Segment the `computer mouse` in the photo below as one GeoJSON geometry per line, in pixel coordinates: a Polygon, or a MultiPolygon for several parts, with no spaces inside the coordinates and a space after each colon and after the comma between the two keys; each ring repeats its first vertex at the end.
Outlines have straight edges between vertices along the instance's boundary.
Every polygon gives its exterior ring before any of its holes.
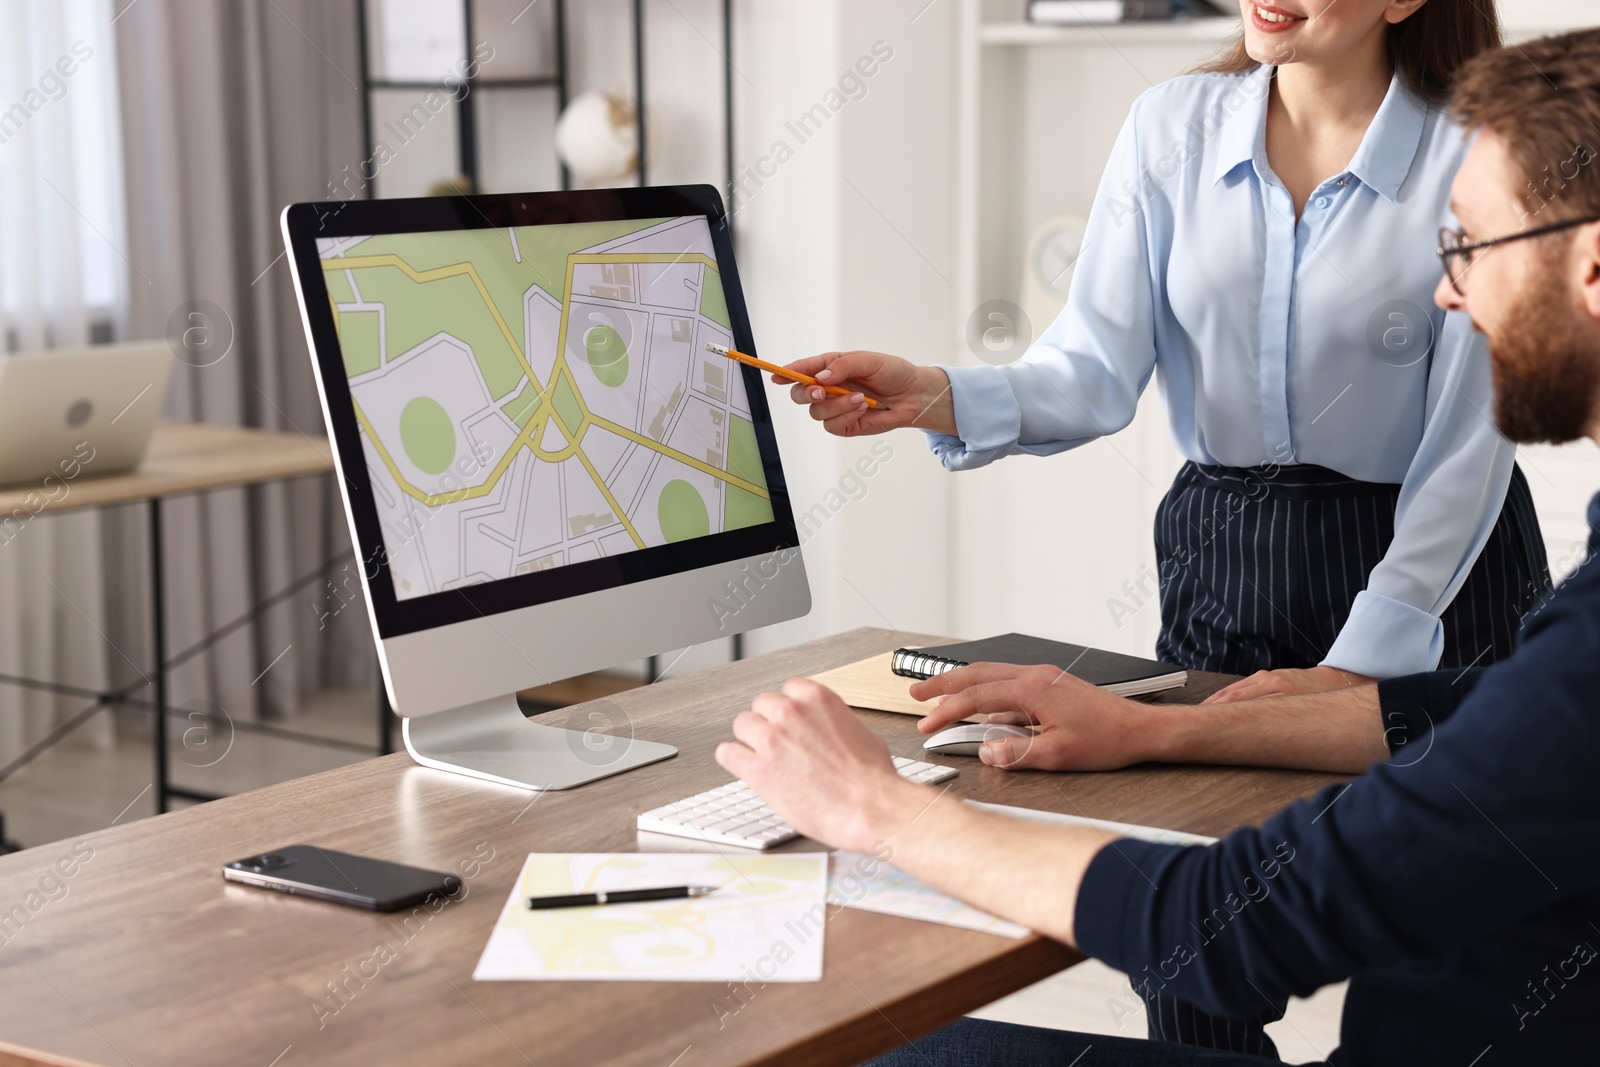
{"type": "Polygon", "coordinates": [[[941,755],[964,756],[977,756],[982,743],[987,740],[1011,737],[1034,737],[1037,731],[1027,728],[1013,725],[989,723],[963,723],[946,729],[931,736],[924,743],[924,749],[941,755]]]}

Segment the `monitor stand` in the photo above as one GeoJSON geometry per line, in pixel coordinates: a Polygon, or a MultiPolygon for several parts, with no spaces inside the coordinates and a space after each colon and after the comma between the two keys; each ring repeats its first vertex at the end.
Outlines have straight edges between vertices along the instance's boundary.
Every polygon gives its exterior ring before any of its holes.
{"type": "Polygon", "coordinates": [[[421,765],[525,789],[566,789],[674,756],[678,750],[670,745],[627,737],[554,727],[530,721],[520,708],[513,693],[424,716],[403,718],[402,734],[407,752],[421,765]]]}

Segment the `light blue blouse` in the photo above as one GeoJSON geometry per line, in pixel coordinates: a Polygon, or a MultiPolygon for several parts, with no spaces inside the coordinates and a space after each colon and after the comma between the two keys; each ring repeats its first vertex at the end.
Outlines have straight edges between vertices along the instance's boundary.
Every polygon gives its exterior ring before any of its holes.
{"type": "Polygon", "coordinates": [[[1435,253],[1437,228],[1450,223],[1449,188],[1468,145],[1459,129],[1395,78],[1347,170],[1318,186],[1297,221],[1291,196],[1267,164],[1264,128],[1272,67],[1241,75],[1191,75],[1157,85],[1140,95],[1121,131],[1096,197],[1066,308],[1017,363],[948,368],[959,436],[929,434],[932,449],[949,470],[971,469],[1012,453],[1052,455],[1128,426],[1153,371],[1157,375],[1179,451],[1195,463],[1237,466],[1306,463],[1368,481],[1401,484],[1394,541],[1361,593],[1324,663],[1366,675],[1386,677],[1434,669],[1444,648],[1441,615],[1461,586],[1499,517],[1515,452],[1494,427],[1487,347],[1464,314],[1441,312],[1431,298],[1442,269],[1435,253]]]}

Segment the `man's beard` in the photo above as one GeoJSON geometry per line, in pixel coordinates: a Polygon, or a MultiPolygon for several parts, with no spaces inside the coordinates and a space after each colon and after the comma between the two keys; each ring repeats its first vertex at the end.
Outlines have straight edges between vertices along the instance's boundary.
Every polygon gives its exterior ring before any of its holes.
{"type": "Polygon", "coordinates": [[[1515,443],[1565,443],[1586,435],[1591,427],[1600,390],[1600,332],[1581,321],[1568,293],[1562,268],[1566,249],[1552,249],[1550,254],[1538,257],[1538,266],[1526,277],[1521,298],[1512,302],[1515,322],[1489,338],[1497,428],[1515,443]]]}

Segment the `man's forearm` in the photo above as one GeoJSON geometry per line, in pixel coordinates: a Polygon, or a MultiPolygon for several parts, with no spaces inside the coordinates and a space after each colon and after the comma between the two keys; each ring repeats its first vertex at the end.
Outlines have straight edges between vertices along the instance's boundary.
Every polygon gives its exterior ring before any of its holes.
{"type": "Polygon", "coordinates": [[[1313,694],[1276,697],[1193,707],[1160,707],[1151,744],[1154,758],[1164,762],[1189,762],[1290,768],[1356,774],[1388,756],[1380,714],[1377,685],[1366,685],[1313,694]]]}
{"type": "Polygon", "coordinates": [[[977,907],[1069,944],[1074,944],[1074,910],[1080,884],[1093,856],[1116,836],[1089,828],[1038,825],[975,808],[946,793],[905,783],[881,815],[873,816],[872,836],[888,847],[888,862],[934,887],[977,907]]]}
{"type": "MultiPolygon", "coordinates": [[[[1115,837],[1093,829],[1034,825],[971,807],[947,794],[897,781],[890,786],[879,809],[866,814],[871,838],[887,844],[893,865],[968,903],[1074,945],[1074,913],[1079,887],[1093,857],[1103,847],[1114,847],[1115,837]]],[[[1150,755],[1163,761],[1272,766],[1358,774],[1386,755],[1376,686],[1363,686],[1324,693],[1191,707],[1145,706],[1140,728],[1151,731],[1150,755]]]]}

